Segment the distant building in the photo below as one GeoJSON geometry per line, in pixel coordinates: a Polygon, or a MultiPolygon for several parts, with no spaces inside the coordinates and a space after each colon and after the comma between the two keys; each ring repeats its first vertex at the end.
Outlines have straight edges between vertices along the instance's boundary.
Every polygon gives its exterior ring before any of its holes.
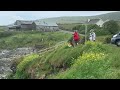
{"type": "Polygon", "coordinates": [[[101,19],[88,19],[86,23],[87,24],[95,24],[99,26],[100,27],[102,27],[104,23],[105,22],[101,19]]]}
{"type": "Polygon", "coordinates": [[[55,23],[48,22],[42,21],[41,21],[37,20],[39,21],[34,21],[36,25],[36,30],[47,31],[55,31],[59,30],[58,25],[55,23]]]}
{"type": "Polygon", "coordinates": [[[46,31],[55,31],[59,30],[59,28],[57,24],[55,23],[47,22],[38,20],[32,21],[18,20],[17,19],[15,23],[8,26],[9,28],[9,30],[18,30],[16,31],[23,30],[33,30],[46,31]]]}
{"type": "Polygon", "coordinates": [[[48,29],[55,31],[59,30],[59,28],[57,24],[55,23],[48,23],[47,26],[48,29]]]}
{"type": "Polygon", "coordinates": [[[13,24],[19,26],[21,30],[36,30],[36,27],[35,22],[31,21],[19,20],[18,20],[13,24]]]}
{"type": "Polygon", "coordinates": [[[8,25],[7,27],[9,28],[7,29],[11,31],[20,30],[20,26],[18,25],[8,25]]]}

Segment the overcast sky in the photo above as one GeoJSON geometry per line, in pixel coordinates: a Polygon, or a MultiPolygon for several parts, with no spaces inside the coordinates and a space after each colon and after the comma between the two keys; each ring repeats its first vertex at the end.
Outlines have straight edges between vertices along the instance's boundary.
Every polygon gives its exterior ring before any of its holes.
{"type": "Polygon", "coordinates": [[[115,11],[0,11],[0,25],[7,25],[13,23],[17,20],[33,20],[45,18],[55,17],[68,16],[90,16],[103,14],[111,12],[117,12],[115,11]]]}

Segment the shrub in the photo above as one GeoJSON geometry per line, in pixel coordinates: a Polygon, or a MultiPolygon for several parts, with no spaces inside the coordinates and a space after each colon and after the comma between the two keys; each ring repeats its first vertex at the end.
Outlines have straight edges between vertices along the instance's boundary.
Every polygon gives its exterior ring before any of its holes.
{"type": "Polygon", "coordinates": [[[95,30],[96,35],[99,36],[110,35],[111,33],[107,30],[102,29],[99,29],[95,30]]]}
{"type": "Polygon", "coordinates": [[[0,32],[0,38],[7,37],[8,37],[14,34],[13,32],[5,31],[4,32],[0,32]]]}
{"type": "Polygon", "coordinates": [[[103,27],[105,31],[106,30],[110,32],[112,34],[116,34],[119,30],[120,27],[119,26],[117,22],[113,20],[111,20],[109,21],[105,23],[104,23],[103,27]]]}
{"type": "Polygon", "coordinates": [[[104,43],[107,44],[105,43],[110,43],[111,41],[112,36],[110,35],[111,36],[107,36],[105,39],[104,43]]]}
{"type": "Polygon", "coordinates": [[[29,65],[32,61],[39,57],[39,55],[35,54],[31,55],[30,55],[24,58],[23,59],[19,64],[18,63],[17,70],[15,76],[15,78],[19,78],[23,79],[24,78],[28,78],[28,75],[25,71],[25,70],[29,65]]]}

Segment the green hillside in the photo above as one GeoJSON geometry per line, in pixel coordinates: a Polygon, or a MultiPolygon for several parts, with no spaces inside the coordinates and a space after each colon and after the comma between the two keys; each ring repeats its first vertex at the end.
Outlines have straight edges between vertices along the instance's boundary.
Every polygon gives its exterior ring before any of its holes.
{"type": "Polygon", "coordinates": [[[120,77],[120,61],[119,54],[120,48],[117,47],[113,45],[108,44],[104,44],[100,42],[87,42],[86,45],[82,45],[82,44],[74,48],[71,47],[71,48],[67,46],[67,43],[65,44],[53,51],[47,52],[44,54],[39,55],[37,54],[30,55],[26,57],[22,58],[21,62],[18,64],[16,73],[12,75],[15,77],[10,77],[8,78],[25,79],[31,79],[29,78],[36,79],[43,79],[41,78],[48,79],[92,79],[119,79],[120,77]]]}
{"type": "Polygon", "coordinates": [[[100,18],[104,20],[104,21],[108,19],[111,20],[116,20],[116,21],[120,20],[120,12],[112,12],[114,13],[100,14],[102,15],[90,16],[72,16],[68,17],[70,16],[63,17],[49,18],[43,19],[39,19],[42,21],[51,22],[64,23],[78,23],[86,21],[88,19],[96,18],[100,18]]]}

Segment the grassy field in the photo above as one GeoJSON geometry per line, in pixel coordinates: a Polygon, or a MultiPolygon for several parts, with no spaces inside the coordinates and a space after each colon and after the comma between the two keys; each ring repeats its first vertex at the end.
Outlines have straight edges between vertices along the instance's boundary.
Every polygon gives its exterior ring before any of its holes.
{"type": "Polygon", "coordinates": [[[72,24],[61,24],[57,25],[60,26],[58,27],[64,30],[69,30],[70,32],[73,28],[74,27],[78,25],[82,25],[80,24],[74,23],[72,24]]]}
{"type": "Polygon", "coordinates": [[[4,31],[5,32],[0,32],[0,39],[1,37],[0,42],[0,49],[12,49],[20,47],[32,47],[36,45],[41,45],[45,47],[45,48],[56,44],[56,43],[61,41],[68,40],[71,36],[70,34],[59,32],[45,32],[45,33],[43,32],[35,31],[19,32],[14,32],[16,31],[12,32],[4,31]]]}

